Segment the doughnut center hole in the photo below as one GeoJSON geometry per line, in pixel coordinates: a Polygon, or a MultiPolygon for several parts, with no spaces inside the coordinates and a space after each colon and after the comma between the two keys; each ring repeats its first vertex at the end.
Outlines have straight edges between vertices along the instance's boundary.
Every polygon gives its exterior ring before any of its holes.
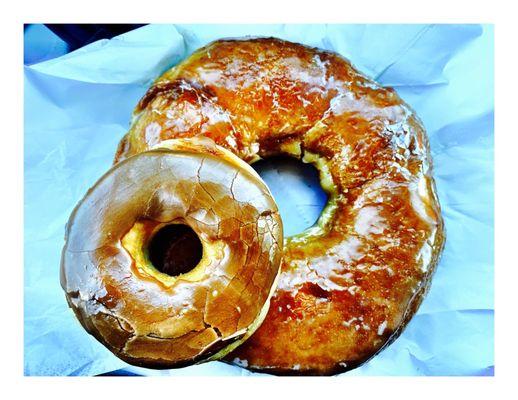
{"type": "Polygon", "coordinates": [[[321,187],[318,170],[311,164],[305,163],[297,159],[288,157],[271,157],[252,164],[252,166],[266,183],[270,189],[279,208],[283,224],[285,237],[298,234],[315,224],[322,212],[328,200],[328,196],[321,187]]]}
{"type": "Polygon", "coordinates": [[[202,244],[197,234],[188,225],[180,224],[171,224],[163,227],[156,232],[150,241],[148,247],[148,255],[149,259],[155,268],[159,271],[170,276],[177,276],[188,272],[195,268],[201,260],[203,252],[202,244]]]}

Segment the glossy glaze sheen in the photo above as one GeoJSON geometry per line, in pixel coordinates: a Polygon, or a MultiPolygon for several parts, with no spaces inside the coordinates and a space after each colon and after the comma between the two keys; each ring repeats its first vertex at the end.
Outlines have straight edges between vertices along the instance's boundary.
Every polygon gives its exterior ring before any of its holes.
{"type": "Polygon", "coordinates": [[[63,251],[61,283],[70,305],[85,328],[119,357],[132,364],[156,368],[168,368],[186,365],[223,354],[251,334],[265,314],[280,265],[282,245],[282,224],[275,204],[268,189],[248,165],[207,139],[202,141],[181,140],[162,144],[162,148],[140,154],[116,165],[98,181],[76,208],[67,224],[66,243],[63,251]],[[141,254],[155,227],[172,223],[187,224],[196,232],[202,242],[204,255],[196,268],[191,272],[172,278],[154,269],[141,254]]]}
{"type": "Polygon", "coordinates": [[[272,155],[286,154],[312,163],[320,170],[322,187],[329,193],[329,203],[316,226],[286,241],[280,281],[266,319],[257,332],[226,359],[249,369],[280,374],[331,374],[354,368],[371,357],[396,338],[415,312],[427,290],[444,241],[443,224],[435,191],[428,142],[422,125],[412,110],[389,88],[383,88],[354,69],[348,61],[336,54],[275,39],[218,40],[199,51],[158,79],[137,106],[131,130],[121,142],[116,160],[135,154],[169,138],[207,136],[248,162],[272,155]]]}

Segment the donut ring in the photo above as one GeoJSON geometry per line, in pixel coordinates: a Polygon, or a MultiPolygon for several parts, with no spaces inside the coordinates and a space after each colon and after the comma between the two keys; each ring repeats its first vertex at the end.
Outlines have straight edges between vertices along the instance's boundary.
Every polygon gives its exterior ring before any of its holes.
{"type": "Polygon", "coordinates": [[[222,357],[249,337],[264,318],[279,270],[282,246],[282,225],[276,205],[268,189],[254,170],[234,155],[218,146],[208,139],[195,141],[187,139],[161,143],[160,148],[139,154],[116,165],[99,180],[74,210],[67,226],[61,269],[61,283],[71,307],[86,330],[124,361],[135,365],[154,368],[173,368],[222,357]],[[171,277],[154,266],[147,251],[150,241],[164,226],[171,227],[175,224],[186,224],[196,233],[203,247],[203,255],[195,268],[171,277]]]}
{"type": "Polygon", "coordinates": [[[287,155],[314,164],[319,171],[322,188],[329,194],[328,203],[315,226],[286,240],[279,284],[266,319],[254,335],[225,360],[250,369],[277,374],[332,374],[352,369],[371,358],[399,335],[418,308],[429,286],[444,243],[444,228],[432,173],[432,163],[425,131],[417,116],[392,89],[383,87],[355,70],[347,60],[336,54],[272,38],[216,41],[201,49],[160,77],[147,92],[136,108],[131,128],[120,144],[115,161],[143,151],[163,140],[181,137],[207,136],[249,163],[274,155],[287,155]]]}

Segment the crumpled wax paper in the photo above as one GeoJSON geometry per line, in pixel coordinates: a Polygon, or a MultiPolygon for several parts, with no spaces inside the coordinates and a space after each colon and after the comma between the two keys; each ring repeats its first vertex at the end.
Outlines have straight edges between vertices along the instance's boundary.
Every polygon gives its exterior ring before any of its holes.
{"type": "MultiPolygon", "coordinates": [[[[25,67],[25,294],[24,371],[26,375],[93,375],[118,370],[148,375],[249,375],[247,370],[217,362],[171,371],[155,371],[132,367],[119,360],[83,330],[66,303],[59,281],[59,266],[65,225],[74,206],[101,175],[110,167],[118,141],[127,130],[132,110],[154,78],[201,46],[217,38],[245,36],[273,36],[335,51],[350,59],[358,68],[385,85],[394,86],[402,97],[417,111],[428,131],[435,165],[435,176],[447,229],[447,243],[430,291],[418,312],[399,339],[368,363],[346,375],[494,375],[493,193],[493,26],[458,25],[150,25],[109,40],[101,40],[59,58],[25,67]]],[[[316,220],[325,201],[313,172],[299,172],[292,163],[266,161],[259,168],[280,206],[287,236],[300,231],[316,220]]]]}

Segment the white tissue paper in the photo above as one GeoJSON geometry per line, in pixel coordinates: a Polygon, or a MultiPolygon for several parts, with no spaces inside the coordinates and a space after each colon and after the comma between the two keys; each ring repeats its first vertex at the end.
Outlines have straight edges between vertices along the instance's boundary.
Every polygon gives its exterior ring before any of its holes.
{"type": "MultiPolygon", "coordinates": [[[[156,371],[133,367],[122,362],[84,331],[68,307],[59,282],[59,266],[65,225],[74,206],[103,173],[110,168],[118,142],[127,129],[133,108],[155,78],[199,47],[219,38],[247,36],[273,36],[337,52],[350,59],[356,67],[385,85],[393,86],[423,120],[431,142],[437,186],[447,230],[446,246],[429,293],[416,315],[401,336],[390,346],[366,364],[344,375],[494,375],[493,193],[493,26],[464,25],[150,25],[109,40],[101,40],[59,58],[25,67],[25,234],[24,371],[26,375],[94,375],[113,372],[146,375],[256,375],[238,367],[216,362],[176,370],[156,371]]],[[[266,161],[259,168],[281,209],[286,235],[299,232],[316,220],[325,200],[314,174],[297,172],[292,163],[266,161]]]]}

